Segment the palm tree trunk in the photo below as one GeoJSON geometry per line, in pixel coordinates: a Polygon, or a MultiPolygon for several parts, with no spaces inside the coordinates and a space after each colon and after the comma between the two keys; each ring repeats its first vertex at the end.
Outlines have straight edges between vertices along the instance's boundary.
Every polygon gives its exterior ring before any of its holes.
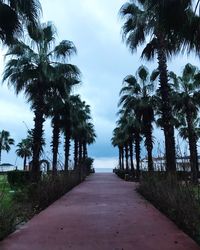
{"type": "Polygon", "coordinates": [[[44,116],[43,107],[43,103],[41,98],[39,98],[38,105],[36,106],[35,113],[34,123],[33,140],[33,151],[32,170],[32,180],[37,182],[40,178],[40,156],[42,149],[42,145],[43,129],[43,124],[45,120],[43,116],[44,116]]]}
{"type": "Polygon", "coordinates": [[[58,114],[54,115],[54,116],[52,120],[53,132],[52,147],[53,161],[52,166],[53,164],[53,174],[54,176],[57,172],[57,158],[58,154],[59,140],[59,135],[60,131],[59,124],[59,115],[58,114]]]}
{"type": "Polygon", "coordinates": [[[129,152],[128,147],[128,143],[126,143],[125,146],[125,153],[126,167],[127,172],[129,170],[128,157],[129,159],[128,154],[128,150],[129,152]]]}
{"type": "Polygon", "coordinates": [[[78,142],[76,138],[74,140],[74,169],[77,169],[78,161],[78,142]]]}
{"type": "Polygon", "coordinates": [[[152,130],[152,125],[150,121],[145,121],[144,129],[145,141],[145,145],[147,150],[148,160],[148,171],[152,172],[153,170],[154,172],[153,164],[153,160],[152,153],[153,147],[152,130]]]}
{"type": "Polygon", "coordinates": [[[122,161],[121,163],[122,158],[121,153],[121,149],[118,145],[118,149],[119,163],[119,167],[121,170],[122,166],[122,161]]]}
{"type": "Polygon", "coordinates": [[[70,149],[70,130],[67,128],[65,132],[65,137],[64,148],[65,160],[64,167],[65,171],[68,171],[69,167],[69,163],[70,149]]]}
{"type": "Polygon", "coordinates": [[[64,125],[65,123],[64,127],[65,131],[64,132],[64,168],[66,172],[68,171],[69,167],[70,148],[71,144],[70,146],[71,134],[71,125],[72,127],[71,120],[71,116],[70,107],[71,106],[67,105],[64,110],[65,114],[64,125]]]}
{"type": "Polygon", "coordinates": [[[122,170],[124,170],[124,148],[123,146],[121,150],[122,160],[122,170]]]}
{"type": "Polygon", "coordinates": [[[135,147],[136,163],[136,174],[139,179],[140,171],[140,135],[137,131],[135,134],[135,147]]]}
{"type": "Polygon", "coordinates": [[[187,122],[188,128],[188,137],[189,141],[190,159],[191,171],[192,175],[192,179],[193,183],[197,183],[198,181],[198,159],[197,146],[197,142],[196,135],[194,129],[190,112],[189,111],[186,115],[187,122]]]}
{"type": "Polygon", "coordinates": [[[83,150],[81,149],[83,149],[82,145],[83,145],[81,141],[79,141],[79,150],[78,148],[79,152],[79,158],[78,156],[79,160],[78,159],[79,162],[80,163],[83,158],[83,150]]]}
{"type": "Polygon", "coordinates": [[[88,156],[88,144],[86,142],[85,153],[86,159],[88,156]]]}
{"type": "Polygon", "coordinates": [[[158,38],[158,48],[157,52],[158,56],[158,67],[160,75],[160,91],[162,99],[162,105],[161,109],[162,113],[163,125],[165,140],[166,162],[166,170],[172,172],[176,171],[176,161],[175,146],[174,127],[172,123],[173,122],[172,109],[170,102],[170,87],[168,83],[167,68],[167,61],[166,59],[164,40],[161,33],[157,36],[158,38]]]}
{"type": "Polygon", "coordinates": [[[134,172],[134,168],[133,157],[133,143],[131,139],[129,143],[130,155],[131,168],[131,172],[134,172]]]}
{"type": "Polygon", "coordinates": [[[26,162],[27,156],[25,154],[24,158],[23,169],[25,172],[26,168],[26,162]]]}
{"type": "Polygon", "coordinates": [[[87,144],[85,140],[83,143],[83,159],[84,161],[87,157],[87,144]]]}

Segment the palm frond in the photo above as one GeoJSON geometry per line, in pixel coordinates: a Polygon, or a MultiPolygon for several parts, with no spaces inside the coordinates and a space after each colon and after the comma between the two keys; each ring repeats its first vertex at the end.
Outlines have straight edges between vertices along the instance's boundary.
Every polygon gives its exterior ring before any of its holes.
{"type": "Polygon", "coordinates": [[[157,54],[157,49],[158,45],[157,40],[158,39],[154,38],[148,43],[147,44],[143,50],[142,53],[141,57],[144,58],[146,58],[148,60],[153,60],[151,59],[155,58],[156,52],[157,54]]]}
{"type": "Polygon", "coordinates": [[[60,44],[55,47],[53,52],[54,52],[56,57],[58,58],[62,57],[64,59],[69,58],[73,55],[77,53],[76,47],[74,46],[73,42],[65,40],[63,40],[60,44]]]}

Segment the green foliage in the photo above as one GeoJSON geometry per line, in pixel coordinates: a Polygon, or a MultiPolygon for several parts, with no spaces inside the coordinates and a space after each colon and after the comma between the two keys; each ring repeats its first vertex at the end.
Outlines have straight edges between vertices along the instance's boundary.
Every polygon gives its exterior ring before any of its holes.
{"type": "Polygon", "coordinates": [[[37,27],[29,27],[28,32],[29,40],[26,38],[18,40],[12,47],[10,47],[6,55],[8,59],[4,72],[4,80],[7,80],[7,84],[13,86],[17,94],[23,92],[27,100],[31,105],[35,116],[34,120],[33,141],[32,153],[33,157],[32,171],[34,174],[33,179],[37,180],[39,173],[39,156],[41,155],[43,146],[42,141],[44,132],[43,127],[45,116],[51,108],[50,104],[48,101],[53,92],[55,94],[59,93],[59,98],[63,98],[60,93],[69,93],[69,87],[73,81],[79,81],[80,73],[79,69],[74,65],[65,62],[70,56],[76,52],[76,48],[72,42],[65,40],[55,46],[55,40],[56,34],[55,27],[50,23],[45,24],[38,24],[37,27]]]}
{"type": "Polygon", "coordinates": [[[1,240],[7,235],[12,232],[15,226],[15,214],[14,209],[10,206],[4,206],[0,200],[0,240],[1,240]]]}
{"type": "Polygon", "coordinates": [[[7,182],[7,180],[6,175],[0,175],[0,240],[2,239],[13,230],[14,226],[15,211],[12,205],[12,197],[10,193],[9,194],[10,189],[9,185],[7,182]]]}
{"type": "Polygon", "coordinates": [[[12,199],[12,193],[10,192],[11,190],[10,186],[7,180],[7,176],[5,175],[0,175],[0,201],[1,205],[5,206],[9,206],[10,203],[12,199]]]}
{"type": "Polygon", "coordinates": [[[10,233],[15,230],[16,226],[22,222],[24,222],[31,218],[34,214],[40,211],[48,206],[67,192],[80,183],[79,173],[76,171],[60,172],[55,176],[49,175],[43,176],[41,180],[37,183],[31,183],[27,180],[29,179],[29,175],[24,171],[12,171],[8,178],[14,187],[16,188],[13,194],[9,193],[10,189],[5,177],[0,175],[0,241],[4,238],[10,233]],[[3,191],[3,195],[1,195],[3,191]]]}
{"type": "MultiPolygon", "coordinates": [[[[60,172],[55,176],[49,175],[51,176],[44,176],[42,180],[36,184],[37,183],[33,183],[28,186],[26,190],[26,196],[22,193],[21,195],[27,200],[31,201],[32,207],[34,210],[39,211],[50,205],[53,202],[59,198],[74,187],[75,186],[79,184],[79,176],[77,172],[73,171],[69,171],[68,173],[64,172],[60,172]]],[[[20,197],[17,198],[20,199],[20,197]]]]}
{"type": "Polygon", "coordinates": [[[3,0],[5,1],[0,1],[0,38],[3,43],[7,45],[11,45],[15,40],[15,39],[21,35],[22,35],[22,31],[25,25],[31,24],[31,25],[35,26],[37,22],[40,15],[41,7],[39,0],[17,0],[7,1],[3,0]]]}
{"type": "Polygon", "coordinates": [[[89,157],[87,157],[84,161],[84,163],[86,167],[87,174],[93,173],[94,169],[93,167],[94,159],[89,157]]]}
{"type": "Polygon", "coordinates": [[[4,151],[9,152],[11,148],[11,145],[14,145],[14,139],[10,137],[10,133],[7,131],[3,130],[1,131],[0,132],[0,164],[1,162],[1,157],[2,151],[4,151]]]}
{"type": "Polygon", "coordinates": [[[120,178],[127,181],[133,181],[134,179],[134,173],[130,170],[115,169],[113,170],[116,175],[120,178]]]}
{"type": "Polygon", "coordinates": [[[32,154],[32,138],[28,137],[26,139],[22,139],[20,143],[17,144],[16,154],[20,157],[22,158],[26,157],[30,157],[32,154]]]}
{"type": "Polygon", "coordinates": [[[21,187],[25,185],[28,185],[30,183],[31,177],[31,172],[26,171],[22,171],[16,170],[15,171],[11,171],[7,173],[7,178],[9,183],[11,187],[21,187]]]}
{"type": "Polygon", "coordinates": [[[185,182],[178,181],[176,175],[167,175],[163,173],[158,174],[147,174],[143,176],[138,190],[144,197],[150,201],[159,209],[171,218],[176,224],[197,241],[200,242],[200,203],[196,195],[194,190],[194,186],[185,182]]]}

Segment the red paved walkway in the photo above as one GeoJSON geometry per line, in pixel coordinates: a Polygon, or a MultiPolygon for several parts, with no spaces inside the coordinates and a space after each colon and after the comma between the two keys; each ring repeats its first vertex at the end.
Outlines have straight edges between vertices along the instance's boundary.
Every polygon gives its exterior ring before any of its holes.
{"type": "Polygon", "coordinates": [[[134,190],[135,184],[122,181],[113,174],[95,174],[89,178],[83,183],[64,196],[48,208],[36,216],[23,227],[8,237],[7,239],[0,243],[0,250],[65,250],[69,249],[76,250],[200,250],[200,248],[192,240],[176,227],[173,223],[147,202],[142,199],[134,190]]]}

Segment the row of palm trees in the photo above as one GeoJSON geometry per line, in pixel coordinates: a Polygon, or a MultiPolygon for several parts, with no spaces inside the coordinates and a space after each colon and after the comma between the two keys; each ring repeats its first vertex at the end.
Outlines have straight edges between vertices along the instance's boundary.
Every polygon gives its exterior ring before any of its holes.
{"type": "MultiPolygon", "coordinates": [[[[29,130],[29,134],[26,139],[22,139],[20,143],[17,144],[16,155],[24,159],[24,171],[26,168],[27,159],[32,156],[32,150],[31,152],[32,145],[32,141],[30,133],[30,131],[29,130]]],[[[0,165],[2,161],[2,152],[5,151],[8,153],[11,149],[11,146],[15,144],[15,140],[10,136],[10,132],[5,130],[2,130],[0,133],[0,165]]]]}
{"type": "MultiPolygon", "coordinates": [[[[43,125],[46,118],[50,117],[52,122],[53,133],[52,137],[53,173],[57,173],[57,158],[61,132],[63,132],[65,140],[64,144],[65,146],[65,170],[68,170],[70,150],[70,141],[74,139],[74,157],[75,169],[81,160],[87,158],[87,145],[94,142],[95,138],[94,127],[91,120],[90,107],[81,99],[79,95],[72,95],[74,87],[80,83],[81,73],[77,66],[69,63],[69,59],[77,52],[73,42],[66,40],[61,41],[59,44],[55,44],[56,36],[56,29],[50,22],[42,24],[39,21],[39,14],[41,10],[38,0],[29,0],[17,1],[3,3],[7,8],[16,18],[11,31],[5,30],[5,37],[2,36],[2,41],[8,45],[8,50],[6,54],[6,63],[3,76],[3,81],[9,85],[14,87],[16,94],[23,92],[34,113],[34,128],[31,133],[32,147],[32,170],[33,180],[38,180],[40,171],[40,157],[43,149],[44,135],[43,125]],[[23,27],[22,19],[25,17],[27,21],[23,27]],[[23,36],[19,33],[24,29],[23,36]]],[[[23,146],[27,144],[22,141],[23,146]]]]}
{"type": "Polygon", "coordinates": [[[146,147],[148,154],[148,170],[153,172],[153,161],[152,157],[153,143],[153,137],[152,135],[153,131],[154,111],[153,88],[153,84],[151,80],[153,73],[151,77],[147,68],[142,66],[137,69],[136,76],[130,75],[124,78],[123,82],[123,86],[120,92],[120,98],[119,105],[120,109],[118,113],[119,115],[119,119],[117,122],[117,127],[114,129],[113,134],[112,142],[113,146],[117,146],[119,149],[119,165],[121,169],[129,169],[129,155],[130,159],[131,170],[134,171],[133,154],[133,145],[135,145],[136,166],[137,174],[138,176],[140,169],[140,156],[142,136],[144,136],[145,140],[144,143],[146,147]],[[124,156],[125,158],[125,167],[124,164],[124,156]]]}
{"type": "MultiPolygon", "coordinates": [[[[86,159],[88,155],[87,149],[87,145],[94,143],[96,135],[95,134],[94,127],[90,120],[91,120],[90,107],[85,102],[81,100],[79,95],[70,95],[71,102],[69,107],[67,107],[61,102],[62,109],[55,114],[60,117],[56,121],[53,116],[52,121],[52,125],[53,129],[52,136],[52,164],[54,174],[57,170],[58,158],[58,151],[60,140],[59,140],[61,132],[64,136],[64,154],[65,158],[64,165],[64,170],[68,171],[69,166],[70,146],[70,141],[73,140],[74,142],[74,168],[76,169],[79,163],[80,163],[86,159]],[[70,114],[67,113],[70,112],[70,114]]],[[[24,165],[23,163],[24,170],[26,170],[27,160],[32,157],[33,137],[33,130],[28,130],[28,134],[26,138],[21,140],[22,141],[17,144],[16,155],[24,159],[24,165]]],[[[0,164],[1,160],[2,151],[10,152],[11,146],[16,142],[10,135],[9,131],[2,130],[0,133],[0,164]]],[[[42,150],[45,145],[45,141],[42,137],[42,150]]]]}
{"type": "MultiPolygon", "coordinates": [[[[123,38],[131,52],[133,52],[142,45],[145,45],[141,56],[149,60],[157,59],[158,63],[157,76],[159,80],[160,112],[162,121],[161,123],[165,139],[166,165],[166,170],[172,172],[176,171],[176,157],[175,148],[174,125],[174,117],[171,98],[171,91],[167,67],[167,59],[170,58],[179,52],[193,51],[199,56],[199,51],[200,19],[196,11],[199,7],[199,1],[197,2],[190,0],[163,1],[155,0],[130,0],[121,7],[120,14],[124,21],[122,29],[123,38]],[[196,4],[195,9],[193,9],[194,4],[196,4]]],[[[193,179],[197,179],[194,175],[193,179]]],[[[151,165],[151,159],[149,164],[151,165]]]]}
{"type": "MultiPolygon", "coordinates": [[[[153,134],[154,122],[159,127],[163,128],[163,121],[161,109],[161,102],[162,102],[160,90],[155,88],[159,72],[157,69],[150,74],[148,70],[145,66],[140,66],[137,71],[135,76],[131,75],[124,78],[123,82],[123,86],[120,92],[119,111],[119,118],[117,122],[117,126],[113,132],[112,145],[119,147],[119,165],[121,169],[129,170],[129,167],[134,173],[133,148],[135,144],[136,168],[137,175],[139,175],[140,167],[140,155],[142,138],[144,138],[144,144],[147,152],[148,166],[148,171],[154,171],[153,159],[152,155],[154,140],[153,134]]],[[[200,71],[197,67],[187,63],[184,68],[181,76],[177,76],[174,72],[168,72],[170,91],[170,102],[172,106],[173,124],[178,130],[181,137],[188,142],[190,154],[190,162],[193,180],[197,180],[199,168],[198,167],[198,160],[197,143],[200,136],[200,123],[199,119],[200,97],[200,71]]]]}

